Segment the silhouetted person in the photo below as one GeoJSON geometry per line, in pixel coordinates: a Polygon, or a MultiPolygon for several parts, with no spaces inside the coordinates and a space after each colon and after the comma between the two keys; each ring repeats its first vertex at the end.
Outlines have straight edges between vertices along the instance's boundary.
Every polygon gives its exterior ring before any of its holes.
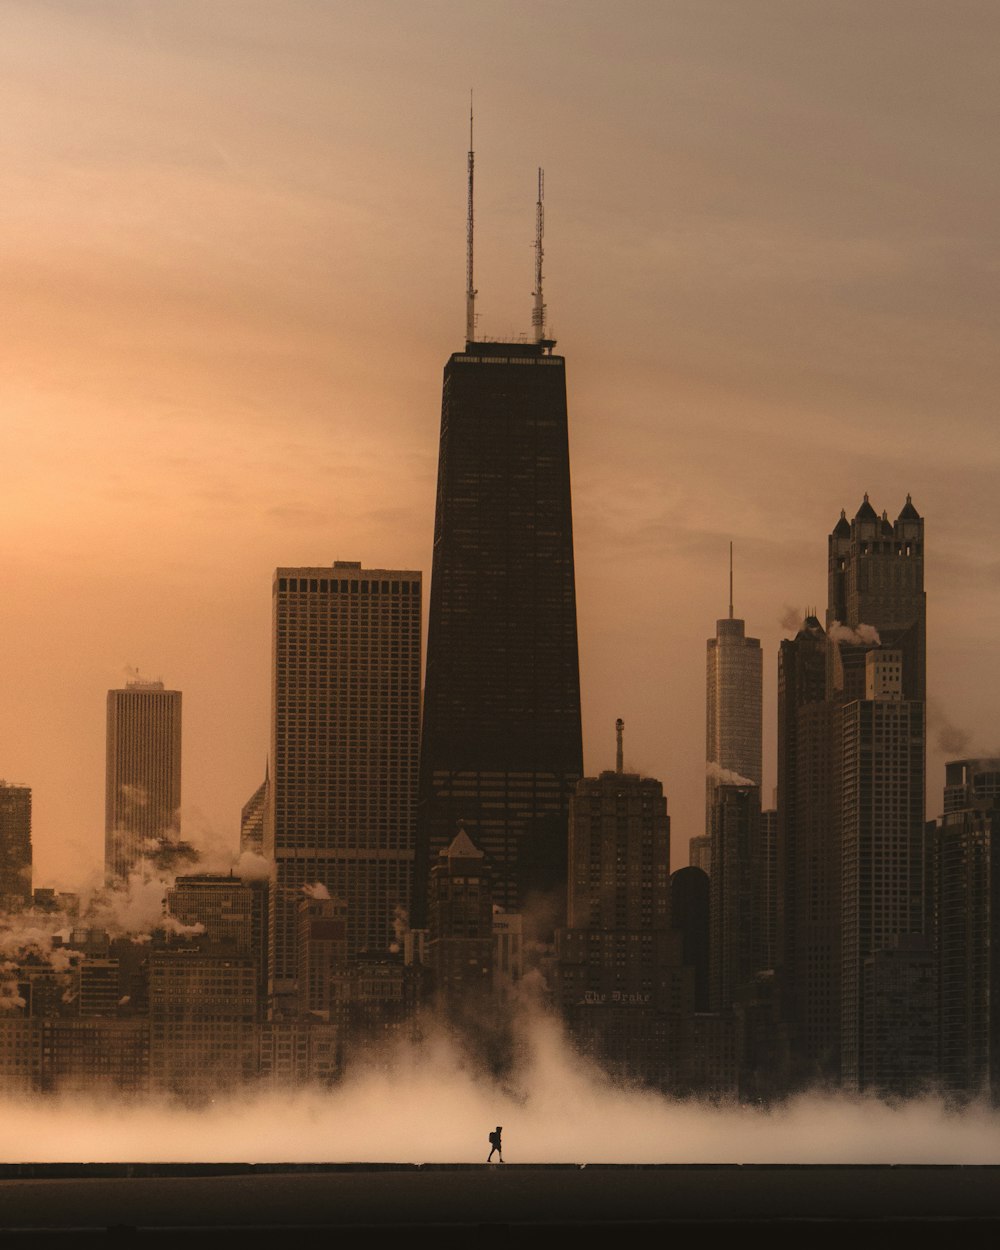
{"type": "Polygon", "coordinates": [[[502,1126],[497,1126],[495,1131],[489,1133],[489,1141],[491,1145],[491,1149],[486,1162],[492,1161],[493,1154],[497,1153],[500,1162],[503,1163],[501,1145],[501,1138],[502,1126]]]}

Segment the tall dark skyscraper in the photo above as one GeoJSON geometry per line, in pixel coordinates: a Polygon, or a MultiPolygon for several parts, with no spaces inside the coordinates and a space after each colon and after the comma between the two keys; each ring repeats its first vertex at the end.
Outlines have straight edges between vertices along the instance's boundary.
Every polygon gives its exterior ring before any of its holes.
{"type": "Polygon", "coordinates": [[[492,863],[495,902],[516,912],[534,892],[565,887],[568,806],[583,769],[565,367],[545,335],[541,285],[541,197],[539,193],[534,342],[474,341],[470,247],[467,343],[445,365],[425,684],[419,794],[417,875],[413,912],[415,924],[425,923],[429,867],[463,827],[492,863]]]}
{"type": "Polygon", "coordinates": [[[877,1080],[880,1038],[892,1031],[897,1040],[918,1018],[914,991],[911,1018],[892,1019],[885,995],[875,991],[879,975],[919,964],[918,935],[926,935],[928,897],[925,878],[923,800],[925,741],[925,595],[923,587],[923,522],[908,495],[895,523],[877,513],[866,494],[852,521],[843,511],[828,540],[828,600],[825,631],[816,614],[809,614],[795,638],[781,643],[778,672],[778,824],[780,913],[778,955],[795,1082],[804,1083],[836,1077],[855,1089],[877,1080]]]}
{"type": "Polygon", "coordinates": [[[924,820],[925,703],[925,596],[923,588],[923,521],[908,497],[895,523],[874,511],[867,494],[852,521],[843,511],[828,540],[828,603],[825,632],[816,616],[809,616],[794,640],[783,642],[779,659],[779,855],[782,908],[779,943],[785,1015],[798,1080],[826,1078],[838,1067],[841,1082],[854,1089],[883,1082],[886,1046],[896,1046],[899,1054],[923,1039],[922,1017],[926,959],[920,944],[928,930],[928,899],[924,820]],[[904,968],[915,986],[894,1006],[879,978],[902,976],[904,968]]]}
{"type": "Polygon", "coordinates": [[[556,931],[556,993],[568,1027],[580,1048],[619,1073],[658,1084],[670,1084],[674,1068],[686,979],[681,964],[681,940],[670,925],[670,824],[661,782],[624,771],[622,736],[625,722],[618,720],[617,767],[577,783],[570,814],[567,926],[556,931]]]}
{"type": "Polygon", "coordinates": [[[827,696],[827,671],[831,644],[817,616],[808,613],[795,638],[782,641],[778,659],[778,851],[779,913],[777,959],[783,975],[782,993],[791,1051],[793,1081],[805,1084],[839,1078],[841,873],[838,719],[839,705],[827,696]]]}
{"type": "Polygon", "coordinates": [[[923,586],[924,524],[909,495],[895,523],[877,514],[866,495],[852,522],[843,515],[829,538],[827,635],[833,643],[827,689],[838,705],[835,754],[841,868],[841,1082],[850,1087],[864,1087],[874,1071],[872,1041],[880,1029],[866,985],[876,971],[871,960],[926,931],[927,907],[924,818],[926,658],[926,604],[923,586]]]}

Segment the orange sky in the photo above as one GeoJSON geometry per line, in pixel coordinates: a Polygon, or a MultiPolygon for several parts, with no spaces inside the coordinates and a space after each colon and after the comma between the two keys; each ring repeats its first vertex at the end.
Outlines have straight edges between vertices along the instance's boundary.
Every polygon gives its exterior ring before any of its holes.
{"type": "Polygon", "coordinates": [[[236,849],[240,807],[261,779],[267,743],[270,577],[275,566],[350,560],[429,571],[442,365],[464,338],[466,113],[470,86],[476,97],[478,311],[485,338],[530,329],[536,167],[546,168],[546,302],[568,373],[587,771],[613,765],[615,717],[626,719],[626,765],[663,780],[673,814],[675,867],[703,820],[705,644],[726,609],[728,544],[736,543],[736,609],[765,647],[765,799],[773,786],[776,655],[789,610],[825,605],[826,536],[844,506],[852,515],[865,492],[894,519],[909,491],[927,521],[931,816],[938,811],[946,756],[1000,752],[998,326],[997,5],[969,0],[666,0],[503,4],[217,0],[0,0],[0,256],[5,314],[0,369],[0,522],[6,571],[0,606],[0,776],[34,789],[36,884],[73,888],[102,867],[105,692],[132,668],[184,691],[184,828],[196,841],[236,849]]]}

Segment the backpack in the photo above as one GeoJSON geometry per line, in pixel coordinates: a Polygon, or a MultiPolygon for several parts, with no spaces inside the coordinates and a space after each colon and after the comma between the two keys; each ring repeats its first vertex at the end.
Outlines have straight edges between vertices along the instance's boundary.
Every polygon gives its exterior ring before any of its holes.
{"type": "Polygon", "coordinates": [[[499,1147],[499,1135],[495,1130],[489,1133],[488,1139],[492,1147],[499,1147]]]}

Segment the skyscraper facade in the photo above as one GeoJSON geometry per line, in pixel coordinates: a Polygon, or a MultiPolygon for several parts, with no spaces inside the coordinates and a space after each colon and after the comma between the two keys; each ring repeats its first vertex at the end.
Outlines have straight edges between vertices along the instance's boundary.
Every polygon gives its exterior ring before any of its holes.
{"type": "Polygon", "coordinates": [[[923,586],[924,524],[909,495],[895,523],[877,513],[866,494],[852,521],[843,511],[828,540],[828,600],[825,629],[811,613],[794,639],[782,643],[779,658],[778,715],[778,771],[779,959],[783,1018],[788,1027],[794,1079],[799,1083],[838,1077],[852,1089],[885,1082],[886,1056],[895,1050],[908,1081],[927,1069],[927,946],[931,921],[923,798],[926,742],[925,596],[923,586]]]}
{"type": "Polygon", "coordinates": [[[924,809],[924,707],[921,702],[902,698],[902,652],[877,648],[867,654],[867,697],[844,704],[841,715],[841,848],[842,870],[841,918],[841,1081],[855,1089],[863,1084],[865,1067],[864,1036],[875,1031],[875,1022],[865,1018],[865,961],[924,931],[926,915],[924,809]]]}
{"type": "Polygon", "coordinates": [[[32,793],[29,787],[10,784],[0,779],[0,911],[18,910],[31,904],[32,897],[32,858],[31,825],[32,793]]]}
{"type": "Polygon", "coordinates": [[[758,786],[726,784],[716,787],[712,809],[712,873],[709,880],[710,946],[710,1005],[713,1012],[729,1012],[758,973],[767,968],[766,943],[766,920],[760,889],[762,865],[760,790],[758,786]]]}
{"type": "Polygon", "coordinates": [[[385,950],[392,940],[398,910],[408,908],[412,888],[419,725],[421,638],[421,574],[407,570],[363,569],[358,562],[338,562],[331,567],[278,568],[273,579],[272,702],[269,778],[264,826],[264,853],[274,864],[270,902],[270,983],[276,1006],[297,1002],[296,957],[298,904],[306,889],[319,885],[346,906],[348,954],[385,950]]]}
{"type": "Polygon", "coordinates": [[[759,640],[745,636],[745,622],[734,616],[731,602],[728,618],[718,620],[716,637],[707,641],[706,690],[706,833],[712,828],[712,806],[718,785],[760,785],[762,774],[762,652],[759,640]]]}
{"type": "Polygon", "coordinates": [[[494,948],[492,886],[489,861],[461,829],[453,841],[437,858],[431,872],[427,955],[434,977],[437,1000],[446,1010],[482,1012],[483,996],[492,990],[494,948]]]}
{"type": "Polygon", "coordinates": [[[532,894],[565,889],[568,806],[583,766],[565,371],[564,357],[553,355],[550,340],[529,343],[470,342],[445,365],[420,768],[419,844],[413,918],[418,925],[426,915],[429,867],[463,827],[491,861],[495,902],[508,911],[519,911],[532,894]]]}
{"type": "Polygon", "coordinates": [[[874,1057],[865,1053],[866,1040],[881,1036],[882,1022],[869,1017],[881,999],[866,990],[865,977],[877,973],[879,952],[913,947],[913,939],[929,931],[924,795],[926,748],[926,604],[923,584],[924,524],[909,495],[895,523],[878,514],[866,494],[852,522],[843,514],[829,537],[827,635],[832,644],[829,651],[828,695],[837,705],[834,748],[841,866],[841,966],[840,1007],[841,1081],[850,1088],[863,1088],[874,1057]]]}
{"type": "Polygon", "coordinates": [[[128,680],[124,689],[108,690],[107,698],[105,869],[107,880],[124,879],[139,866],[144,858],[154,857],[178,837],[181,794],[181,730],[182,692],[165,689],[162,681],[128,680]]]}

